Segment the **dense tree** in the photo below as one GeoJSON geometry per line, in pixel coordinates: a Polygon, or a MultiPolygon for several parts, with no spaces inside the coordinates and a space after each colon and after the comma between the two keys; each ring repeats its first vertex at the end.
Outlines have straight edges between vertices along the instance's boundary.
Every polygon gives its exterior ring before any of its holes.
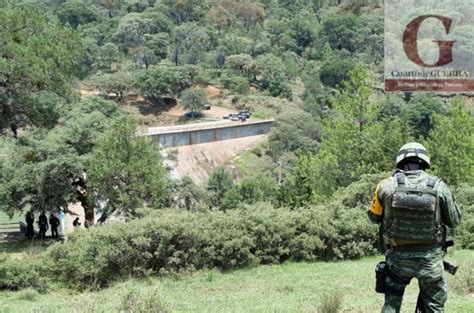
{"type": "Polygon", "coordinates": [[[116,13],[120,8],[122,1],[123,0],[100,0],[100,4],[107,10],[109,18],[110,18],[114,17],[116,13]]]}
{"type": "Polygon", "coordinates": [[[220,48],[216,51],[215,58],[215,62],[216,68],[218,68],[222,69],[224,66],[226,62],[227,54],[226,50],[224,48],[220,48]]]}
{"type": "Polygon", "coordinates": [[[284,183],[280,187],[279,192],[278,203],[283,206],[288,206],[294,208],[302,207],[311,204],[316,196],[315,179],[317,174],[315,172],[316,168],[315,159],[311,155],[301,154],[298,159],[295,169],[289,177],[285,179],[284,183]]]}
{"type": "Polygon", "coordinates": [[[181,103],[185,109],[191,112],[199,112],[203,110],[205,103],[206,105],[207,99],[206,94],[204,90],[199,88],[190,88],[183,91],[180,97],[181,103]]]}
{"type": "Polygon", "coordinates": [[[275,180],[273,178],[266,176],[248,176],[228,190],[224,195],[220,208],[223,210],[236,209],[241,203],[250,204],[254,204],[260,202],[265,202],[272,203],[275,199],[277,187],[275,180]]]}
{"type": "Polygon", "coordinates": [[[144,12],[150,5],[150,3],[146,0],[129,0],[129,1],[126,6],[127,13],[128,12],[144,12]]]}
{"type": "Polygon", "coordinates": [[[229,21],[228,12],[223,6],[222,4],[218,4],[217,6],[213,6],[209,12],[208,13],[208,18],[211,23],[217,28],[219,36],[221,34],[222,30],[223,30],[229,25],[229,21]]]}
{"type": "Polygon", "coordinates": [[[230,190],[231,190],[234,185],[234,180],[231,174],[223,167],[219,167],[213,171],[209,177],[206,188],[208,192],[209,202],[210,206],[219,208],[221,205],[225,194],[230,190]]]}
{"type": "Polygon", "coordinates": [[[343,83],[343,88],[337,92],[331,101],[335,111],[331,119],[326,122],[321,144],[318,153],[311,162],[314,184],[314,189],[311,193],[316,202],[332,194],[337,188],[345,186],[359,179],[361,175],[389,170],[393,168],[393,157],[406,139],[407,133],[399,119],[379,121],[380,102],[372,98],[374,91],[374,82],[362,65],[357,65],[350,73],[350,80],[343,83]]]}
{"type": "Polygon", "coordinates": [[[176,22],[178,24],[196,19],[197,15],[196,10],[200,7],[201,1],[197,0],[164,0],[163,3],[169,7],[169,13],[173,18],[176,22]]]}
{"type": "Polygon", "coordinates": [[[154,12],[152,13],[130,13],[120,19],[115,35],[117,39],[126,49],[130,49],[142,46],[146,40],[146,36],[156,34],[162,32],[170,32],[170,23],[164,15],[158,12],[154,12]]]}
{"type": "Polygon", "coordinates": [[[257,59],[257,64],[258,82],[262,88],[267,89],[272,96],[277,96],[282,95],[291,98],[291,90],[289,86],[286,81],[287,77],[286,69],[281,59],[271,54],[267,54],[262,56],[257,59]]]}
{"type": "Polygon", "coordinates": [[[166,58],[168,54],[168,47],[170,40],[169,35],[165,33],[159,32],[161,33],[150,35],[145,35],[145,45],[144,43],[145,48],[152,52],[153,52],[154,57],[155,57],[159,60],[166,58]]]}
{"type": "Polygon", "coordinates": [[[270,39],[270,42],[272,46],[280,46],[282,43],[284,39],[283,38],[288,28],[289,21],[286,19],[279,20],[277,19],[267,19],[265,23],[265,29],[270,39]]]}
{"type": "Polygon", "coordinates": [[[474,115],[469,110],[465,108],[465,101],[461,98],[456,98],[451,101],[449,110],[447,115],[434,114],[432,117],[433,128],[429,131],[429,137],[426,142],[427,148],[431,156],[434,172],[441,177],[448,183],[454,185],[465,183],[472,186],[474,182],[474,115]]]}
{"type": "Polygon", "coordinates": [[[250,29],[255,27],[259,23],[263,22],[264,18],[264,10],[260,3],[256,3],[248,1],[244,1],[246,2],[241,3],[238,9],[238,15],[241,20],[246,31],[250,31],[250,29]]]}
{"type": "Polygon", "coordinates": [[[188,175],[178,180],[171,180],[169,189],[168,198],[165,204],[169,207],[174,207],[183,208],[187,210],[195,210],[199,209],[199,205],[202,200],[205,199],[205,194],[204,189],[200,186],[196,185],[193,181],[188,175]]]}
{"type": "Polygon", "coordinates": [[[99,47],[95,38],[84,38],[82,41],[82,46],[84,50],[84,55],[82,61],[82,65],[85,71],[91,71],[95,67],[98,62],[99,56],[99,47]]]}
{"type": "Polygon", "coordinates": [[[139,47],[132,49],[130,49],[129,54],[133,56],[137,65],[141,67],[144,66],[146,70],[148,70],[150,66],[156,63],[157,62],[157,58],[153,50],[148,48],[144,46],[140,47],[139,47]]]}
{"type": "Polygon", "coordinates": [[[288,32],[292,39],[292,41],[288,41],[286,49],[294,50],[297,54],[302,55],[306,48],[310,46],[314,40],[317,35],[317,31],[315,27],[315,23],[314,19],[310,16],[298,16],[289,23],[289,28],[288,32]]]}
{"type": "Polygon", "coordinates": [[[156,208],[161,207],[167,197],[167,173],[162,161],[162,157],[153,145],[144,137],[136,136],[136,125],[128,117],[117,121],[95,148],[90,160],[88,171],[89,185],[99,199],[107,199],[107,205],[109,212],[117,212],[133,217],[137,208],[148,206],[156,208]]]}
{"type": "Polygon", "coordinates": [[[79,25],[89,23],[95,21],[100,17],[94,6],[88,5],[82,1],[76,0],[71,0],[61,4],[56,12],[57,15],[60,21],[64,23],[69,23],[72,28],[76,29],[79,25]]]}
{"type": "Polygon", "coordinates": [[[91,222],[94,217],[94,212],[89,200],[89,192],[86,173],[88,161],[92,150],[115,118],[120,117],[123,113],[115,103],[97,98],[92,98],[85,101],[64,106],[59,119],[59,125],[51,130],[42,129],[38,128],[28,132],[19,140],[11,140],[5,139],[0,147],[1,152],[0,159],[0,207],[11,214],[15,212],[32,209],[39,210],[48,210],[66,207],[68,203],[79,201],[84,208],[86,218],[91,222]]]}
{"type": "Polygon", "coordinates": [[[57,209],[67,206],[67,203],[73,201],[75,196],[74,178],[83,176],[83,162],[70,145],[65,145],[58,133],[48,136],[44,130],[37,130],[27,137],[21,139],[21,143],[16,143],[12,141],[5,141],[1,148],[5,154],[2,158],[1,167],[0,203],[2,208],[10,215],[31,209],[36,211],[57,209]]]}
{"type": "Polygon", "coordinates": [[[201,28],[195,28],[195,29],[186,33],[186,39],[184,43],[184,48],[185,60],[187,64],[198,64],[202,57],[203,53],[207,51],[209,47],[210,39],[205,29],[201,28]]]}
{"type": "Polygon", "coordinates": [[[269,141],[269,152],[273,159],[276,160],[285,153],[289,152],[302,153],[316,153],[321,140],[322,130],[322,123],[310,114],[301,110],[294,110],[281,115],[275,121],[275,126],[270,134],[269,141]]]}
{"type": "Polygon", "coordinates": [[[92,78],[92,82],[101,90],[106,97],[113,93],[118,101],[122,101],[126,93],[131,89],[136,78],[133,72],[129,71],[120,71],[112,73],[99,73],[92,78]]]}
{"type": "Polygon", "coordinates": [[[273,177],[263,176],[250,176],[243,179],[240,182],[238,186],[239,193],[241,198],[244,203],[251,204],[258,202],[272,202],[275,195],[277,185],[273,177]]]}
{"type": "Polygon", "coordinates": [[[225,74],[223,75],[222,75],[220,80],[224,87],[238,94],[246,94],[249,92],[250,84],[249,86],[249,81],[244,77],[234,75],[230,74],[229,75],[225,74]]]}
{"type": "Polygon", "coordinates": [[[41,10],[34,6],[27,5],[12,10],[0,10],[0,17],[2,24],[0,36],[3,43],[1,48],[0,71],[0,131],[9,127],[16,137],[19,128],[50,118],[37,115],[43,113],[50,114],[49,110],[45,111],[37,107],[38,102],[33,100],[37,94],[46,91],[51,94],[55,94],[66,99],[73,99],[73,94],[70,86],[77,69],[77,64],[82,53],[78,37],[69,29],[49,21],[41,10]]]}
{"type": "Polygon", "coordinates": [[[105,69],[110,70],[108,71],[112,70],[112,65],[116,62],[117,62],[120,54],[118,48],[115,44],[108,42],[103,45],[104,46],[99,47],[99,67],[105,69]]]}
{"type": "Polygon", "coordinates": [[[340,50],[344,49],[353,52],[361,48],[361,44],[362,42],[360,34],[360,22],[357,16],[351,13],[341,15],[335,15],[328,18],[323,22],[321,31],[322,35],[326,37],[332,49],[336,49],[340,50]]]}
{"type": "Polygon", "coordinates": [[[401,114],[406,121],[408,125],[411,129],[414,137],[418,139],[419,138],[427,138],[429,132],[432,127],[432,116],[435,114],[439,114],[443,113],[444,109],[442,101],[440,99],[433,96],[419,95],[421,96],[416,96],[410,99],[409,103],[403,107],[401,114]]]}
{"type": "Polygon", "coordinates": [[[320,77],[320,81],[326,86],[334,88],[338,86],[341,86],[343,81],[347,81],[349,78],[349,71],[355,66],[354,62],[350,59],[342,59],[336,56],[332,56],[325,59],[321,66],[319,75],[320,77]]]}
{"type": "Polygon", "coordinates": [[[180,92],[192,85],[196,74],[196,69],[192,66],[184,66],[175,68],[169,67],[157,67],[144,72],[138,75],[136,85],[142,92],[144,94],[151,99],[158,101],[164,97],[172,97],[174,98],[178,96],[180,92]]]}
{"type": "Polygon", "coordinates": [[[236,74],[249,77],[254,76],[255,63],[250,55],[246,54],[239,54],[237,55],[233,55],[229,56],[226,60],[226,67],[233,70],[235,74],[236,74]]]}
{"type": "Polygon", "coordinates": [[[362,29],[361,32],[363,36],[363,40],[366,52],[371,56],[372,60],[375,64],[379,64],[383,61],[384,51],[384,20],[382,16],[374,15],[363,15],[361,20],[362,26],[361,24],[362,29]]]}

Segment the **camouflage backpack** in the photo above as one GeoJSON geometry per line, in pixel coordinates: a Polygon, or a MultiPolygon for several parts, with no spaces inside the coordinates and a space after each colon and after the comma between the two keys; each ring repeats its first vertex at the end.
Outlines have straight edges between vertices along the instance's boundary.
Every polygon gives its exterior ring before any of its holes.
{"type": "Polygon", "coordinates": [[[439,198],[434,187],[439,179],[434,176],[429,176],[415,185],[406,182],[406,178],[404,174],[400,172],[395,175],[397,185],[387,206],[385,211],[384,224],[384,237],[390,240],[403,240],[423,243],[424,242],[428,243],[441,242],[443,237],[439,198]]]}

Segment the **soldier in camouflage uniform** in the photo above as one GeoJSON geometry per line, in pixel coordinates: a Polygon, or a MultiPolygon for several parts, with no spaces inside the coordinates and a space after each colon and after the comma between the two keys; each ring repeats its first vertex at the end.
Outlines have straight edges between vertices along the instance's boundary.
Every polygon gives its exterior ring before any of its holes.
{"type": "Polygon", "coordinates": [[[446,226],[453,228],[460,224],[461,214],[447,185],[437,177],[427,174],[424,170],[430,167],[430,159],[426,150],[421,144],[413,142],[405,145],[401,148],[396,159],[397,169],[393,176],[382,181],[376,188],[368,216],[373,223],[381,224],[384,244],[386,248],[386,260],[388,267],[387,275],[385,279],[385,302],[381,312],[400,312],[404,290],[412,278],[416,278],[419,283],[421,297],[426,312],[444,312],[444,305],[447,299],[447,288],[443,273],[443,244],[446,237],[446,226]]]}

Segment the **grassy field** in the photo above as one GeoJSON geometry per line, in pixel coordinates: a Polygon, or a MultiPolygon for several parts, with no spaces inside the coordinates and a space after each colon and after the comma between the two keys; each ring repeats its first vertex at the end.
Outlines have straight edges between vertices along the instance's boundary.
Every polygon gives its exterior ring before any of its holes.
{"type": "Polygon", "coordinates": [[[24,215],[22,214],[17,214],[15,215],[10,219],[8,215],[7,216],[4,212],[0,210],[0,223],[4,223],[15,222],[24,221],[24,215]]]}
{"type": "MultiPolygon", "coordinates": [[[[33,290],[0,293],[0,312],[163,312],[321,312],[321,303],[331,297],[342,300],[340,312],[379,312],[384,296],[374,293],[374,266],[383,257],[373,257],[357,261],[301,263],[289,263],[272,266],[263,266],[224,273],[213,271],[200,271],[190,274],[163,278],[131,279],[99,292],[79,292],[67,289],[54,289],[45,294],[40,294],[33,290]]],[[[463,292],[468,285],[472,293],[474,251],[455,251],[448,259],[458,261],[462,266],[456,277],[448,276],[449,296],[445,312],[474,312],[474,295],[463,292]]],[[[417,292],[417,285],[414,280],[407,289],[402,312],[414,312],[417,292]]]]}

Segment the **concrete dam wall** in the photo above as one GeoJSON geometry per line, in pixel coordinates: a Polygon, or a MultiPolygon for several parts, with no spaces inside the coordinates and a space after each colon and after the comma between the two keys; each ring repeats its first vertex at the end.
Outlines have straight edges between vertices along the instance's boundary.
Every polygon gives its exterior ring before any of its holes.
{"type": "Polygon", "coordinates": [[[165,148],[206,143],[237,138],[261,135],[268,133],[273,125],[273,120],[262,120],[260,121],[248,121],[244,122],[236,121],[225,121],[201,123],[175,126],[150,128],[148,130],[147,136],[152,137],[155,142],[165,148]]]}

